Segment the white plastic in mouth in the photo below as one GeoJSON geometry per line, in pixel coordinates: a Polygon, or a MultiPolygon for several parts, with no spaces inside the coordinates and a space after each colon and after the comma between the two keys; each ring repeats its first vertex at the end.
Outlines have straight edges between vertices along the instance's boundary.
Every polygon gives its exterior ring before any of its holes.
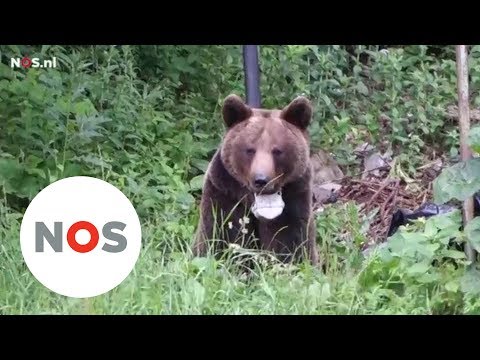
{"type": "Polygon", "coordinates": [[[254,194],[255,197],[255,201],[251,209],[255,217],[259,219],[263,218],[264,219],[270,220],[274,219],[280,215],[283,211],[285,204],[283,200],[281,192],[277,192],[277,193],[265,195],[260,195],[254,194]]]}

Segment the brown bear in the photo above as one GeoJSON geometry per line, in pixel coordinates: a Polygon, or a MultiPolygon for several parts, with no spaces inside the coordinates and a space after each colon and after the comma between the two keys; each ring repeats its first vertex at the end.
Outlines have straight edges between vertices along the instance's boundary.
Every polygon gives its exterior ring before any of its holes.
{"type": "Polygon", "coordinates": [[[316,231],[312,208],[312,170],[310,162],[310,143],[307,129],[312,118],[312,107],[308,99],[299,96],[281,110],[256,109],[248,106],[236,95],[229,95],[224,101],[222,112],[224,121],[227,129],[222,142],[210,163],[205,176],[200,207],[200,218],[193,250],[195,256],[205,255],[210,244],[215,253],[232,242],[245,247],[254,247],[274,253],[281,260],[287,262],[308,258],[314,265],[319,264],[316,241],[316,231]]]}

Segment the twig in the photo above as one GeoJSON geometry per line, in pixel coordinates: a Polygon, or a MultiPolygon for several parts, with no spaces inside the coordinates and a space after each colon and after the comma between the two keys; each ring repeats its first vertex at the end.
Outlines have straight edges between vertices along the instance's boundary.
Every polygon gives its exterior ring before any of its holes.
{"type": "Polygon", "coordinates": [[[389,179],[385,179],[385,180],[379,188],[374,194],[371,199],[370,199],[366,205],[366,207],[367,209],[370,205],[379,195],[383,190],[386,187],[391,183],[391,180],[389,179]]]}
{"type": "Polygon", "coordinates": [[[361,184],[367,186],[371,186],[372,184],[372,182],[371,181],[367,181],[358,179],[351,179],[350,182],[355,183],[361,184]]]}
{"type": "Polygon", "coordinates": [[[430,182],[428,185],[427,189],[425,190],[423,194],[423,198],[422,203],[425,203],[427,196],[430,192],[432,187],[432,183],[430,182]]]}
{"type": "Polygon", "coordinates": [[[436,159],[428,163],[417,168],[416,170],[421,170],[431,167],[431,166],[436,164],[438,161],[438,159],[436,159]]]}
{"type": "Polygon", "coordinates": [[[354,189],[351,189],[344,197],[349,198],[352,194],[353,193],[358,190],[354,189]]]}
{"type": "Polygon", "coordinates": [[[388,167],[384,165],[369,170],[365,170],[361,172],[355,174],[349,175],[345,175],[342,177],[332,179],[331,182],[346,180],[348,179],[353,182],[358,182],[364,184],[368,183],[361,180],[354,179],[354,177],[357,177],[362,175],[366,173],[372,172],[376,170],[386,169],[384,168],[388,167]]]}
{"type": "Polygon", "coordinates": [[[385,208],[392,199],[394,199],[390,208],[393,208],[396,201],[396,196],[398,192],[399,186],[399,180],[396,180],[394,183],[394,189],[387,198],[385,202],[383,204],[381,208],[381,222],[384,227],[385,225],[385,218],[384,214],[385,212],[385,208]]]}

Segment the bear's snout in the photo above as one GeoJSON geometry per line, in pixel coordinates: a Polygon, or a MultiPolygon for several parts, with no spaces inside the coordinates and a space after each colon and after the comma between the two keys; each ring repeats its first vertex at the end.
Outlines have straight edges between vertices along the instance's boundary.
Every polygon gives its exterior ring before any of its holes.
{"type": "Polygon", "coordinates": [[[251,185],[252,191],[256,193],[267,194],[271,194],[277,192],[276,185],[272,178],[269,176],[265,174],[261,173],[258,173],[254,174],[251,180],[251,185]]]}
{"type": "Polygon", "coordinates": [[[261,189],[267,185],[270,180],[267,175],[261,174],[256,174],[253,179],[254,185],[256,188],[261,189]]]}

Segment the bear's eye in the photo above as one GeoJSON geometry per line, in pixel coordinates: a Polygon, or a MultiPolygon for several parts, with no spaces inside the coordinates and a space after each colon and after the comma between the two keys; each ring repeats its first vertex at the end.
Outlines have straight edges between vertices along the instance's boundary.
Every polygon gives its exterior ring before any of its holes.
{"type": "Polygon", "coordinates": [[[246,151],[247,155],[251,155],[255,154],[255,149],[251,148],[247,148],[246,151]]]}
{"type": "Polygon", "coordinates": [[[282,150],[278,149],[279,148],[274,148],[272,151],[273,155],[275,156],[279,156],[283,153],[282,150]]]}

